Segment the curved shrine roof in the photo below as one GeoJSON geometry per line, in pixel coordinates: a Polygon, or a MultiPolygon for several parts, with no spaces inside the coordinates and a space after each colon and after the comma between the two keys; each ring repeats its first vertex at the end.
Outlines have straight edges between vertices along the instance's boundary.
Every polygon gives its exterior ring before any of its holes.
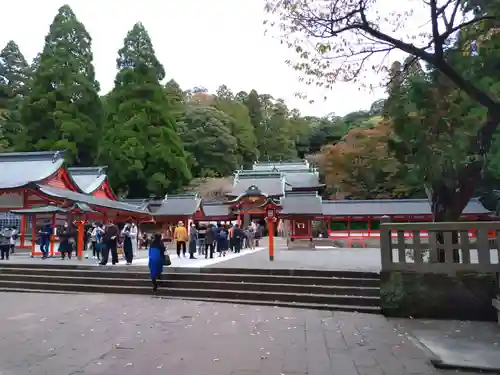
{"type": "Polygon", "coordinates": [[[72,167],[66,168],[72,178],[80,189],[85,193],[90,194],[96,190],[106,181],[107,177],[106,173],[107,167],[101,166],[96,167],[72,167]]]}
{"type": "MultiPolygon", "coordinates": [[[[309,215],[330,217],[361,216],[365,217],[368,216],[378,217],[383,216],[399,216],[428,215],[432,214],[431,207],[427,199],[385,199],[363,200],[322,200],[317,194],[291,192],[281,199],[282,210],[281,215],[309,215]]],[[[464,215],[483,215],[492,213],[484,207],[478,199],[474,198],[467,205],[463,212],[464,215]]]]}
{"type": "Polygon", "coordinates": [[[196,194],[184,194],[180,195],[166,195],[160,206],[154,213],[155,216],[173,216],[177,217],[184,216],[191,216],[197,211],[200,206],[202,201],[200,197],[196,194]]]}
{"type": "Polygon", "coordinates": [[[0,174],[2,177],[0,181],[0,189],[11,189],[23,187],[31,183],[39,182],[51,176],[59,170],[64,164],[64,151],[44,151],[42,152],[3,153],[0,153],[0,174]]]}
{"type": "Polygon", "coordinates": [[[95,206],[118,211],[124,211],[134,213],[145,214],[149,215],[150,213],[148,210],[140,208],[131,204],[129,204],[105,198],[96,197],[91,195],[75,192],[69,190],[38,184],[37,187],[43,193],[49,196],[56,198],[68,200],[75,202],[84,203],[91,206],[95,206]]]}

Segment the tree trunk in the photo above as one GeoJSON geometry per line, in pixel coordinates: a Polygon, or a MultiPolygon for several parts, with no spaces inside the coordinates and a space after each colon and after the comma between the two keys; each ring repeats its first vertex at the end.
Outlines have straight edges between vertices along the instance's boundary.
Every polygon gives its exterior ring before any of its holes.
{"type": "MultiPolygon", "coordinates": [[[[474,156],[474,160],[462,167],[458,172],[458,176],[453,186],[446,185],[444,181],[434,185],[429,193],[430,197],[433,222],[451,222],[459,220],[463,211],[473,196],[477,185],[481,180],[483,176],[483,171],[486,165],[486,156],[490,149],[494,132],[500,122],[500,111],[497,109],[488,111],[488,116],[486,121],[477,134],[471,141],[468,156],[474,156]]],[[[460,253],[456,248],[453,252],[453,262],[460,263],[460,253]]],[[[452,238],[453,244],[459,244],[459,236],[457,231],[452,231],[452,238]]],[[[444,242],[444,237],[443,233],[437,233],[437,244],[443,246],[444,242]]],[[[443,249],[439,249],[438,254],[439,262],[445,262],[445,253],[443,249]]]]}

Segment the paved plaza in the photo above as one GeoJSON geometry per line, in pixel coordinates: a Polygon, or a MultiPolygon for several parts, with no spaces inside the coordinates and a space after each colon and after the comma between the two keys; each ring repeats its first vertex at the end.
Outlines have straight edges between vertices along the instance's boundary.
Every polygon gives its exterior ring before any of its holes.
{"type": "Polygon", "coordinates": [[[0,375],[71,375],[80,374],[125,375],[182,374],[213,375],[331,375],[421,375],[442,374],[430,365],[425,353],[416,347],[408,337],[382,316],[376,315],[211,303],[163,299],[140,296],[29,294],[0,293],[0,375]]]}
{"type": "Polygon", "coordinates": [[[381,268],[380,253],[380,249],[374,248],[343,248],[321,249],[287,250],[282,248],[275,251],[274,261],[269,261],[268,250],[261,251],[241,257],[224,261],[213,266],[220,268],[228,267],[233,268],[267,268],[290,269],[342,270],[379,272],[381,268]]]}

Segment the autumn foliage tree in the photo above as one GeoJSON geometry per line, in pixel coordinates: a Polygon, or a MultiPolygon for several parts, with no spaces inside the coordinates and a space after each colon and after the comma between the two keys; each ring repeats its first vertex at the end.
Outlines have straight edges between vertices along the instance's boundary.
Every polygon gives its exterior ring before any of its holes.
{"type": "Polygon", "coordinates": [[[349,131],[345,137],[338,143],[329,145],[323,149],[319,159],[319,163],[325,176],[325,182],[334,192],[344,196],[350,196],[360,199],[389,198],[396,197],[406,197],[412,193],[414,187],[407,183],[406,176],[401,173],[403,168],[399,162],[392,154],[388,146],[388,142],[393,132],[391,122],[383,120],[370,129],[355,128],[349,131]]]}
{"type": "MultiPolygon", "coordinates": [[[[434,177],[446,174],[445,178],[422,180],[432,204],[432,212],[435,220],[457,220],[466,206],[483,176],[493,138],[500,124],[500,106],[496,81],[489,76],[495,73],[493,69],[485,69],[498,61],[498,48],[491,48],[499,43],[493,36],[486,43],[484,36],[490,34],[497,24],[500,12],[498,2],[485,2],[474,0],[422,0],[420,5],[413,1],[407,11],[381,11],[382,1],[372,0],[304,0],[300,1],[284,0],[267,0],[267,9],[271,15],[268,22],[281,33],[282,40],[297,52],[297,58],[291,62],[307,83],[330,87],[337,81],[358,81],[365,78],[367,70],[383,71],[389,61],[386,56],[396,49],[410,55],[409,63],[402,67],[403,72],[416,61],[422,61],[431,73],[419,89],[415,85],[410,94],[417,104],[418,110],[413,112],[420,119],[412,123],[423,125],[418,132],[425,132],[429,125],[425,124],[423,103],[432,100],[441,100],[439,93],[433,92],[429,85],[434,86],[444,85],[447,103],[454,114],[466,114],[469,119],[475,116],[476,122],[459,136],[455,133],[454,140],[460,140],[460,153],[440,151],[441,140],[425,150],[432,153],[433,159],[439,158],[440,164],[431,165],[434,177]],[[427,14],[428,20],[417,20],[428,29],[419,28],[418,34],[410,35],[402,28],[413,21],[421,13],[427,14]],[[478,46],[481,36],[483,45],[478,46]]],[[[444,118],[432,125],[454,127],[457,121],[444,118]]],[[[429,165],[424,156],[411,160],[423,169],[429,165]]],[[[433,116],[442,116],[443,108],[433,116]]]]}

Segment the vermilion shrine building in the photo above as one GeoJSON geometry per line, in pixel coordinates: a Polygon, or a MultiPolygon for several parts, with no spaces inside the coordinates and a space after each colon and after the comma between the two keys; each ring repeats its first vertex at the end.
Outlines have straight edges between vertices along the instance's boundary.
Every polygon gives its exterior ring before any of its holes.
{"type": "MultiPolygon", "coordinates": [[[[320,197],[324,186],[320,183],[318,171],[305,160],[295,162],[255,163],[251,170],[239,170],[235,172],[232,189],[227,195],[227,201],[217,203],[205,202],[196,194],[167,196],[161,201],[151,201],[149,207],[155,216],[156,221],[172,224],[183,220],[186,224],[190,221],[231,221],[240,223],[245,226],[250,220],[262,220],[265,215],[265,203],[271,200],[278,204],[279,227],[284,234],[292,240],[299,239],[309,239],[313,237],[313,222],[327,222],[327,236],[331,239],[358,240],[363,241],[370,238],[379,239],[380,217],[387,216],[393,221],[432,221],[430,203],[425,199],[388,199],[366,200],[325,200],[320,197]]],[[[462,220],[478,220],[487,219],[492,214],[476,199],[472,199],[464,210],[462,220]]]]}
{"type": "MultiPolygon", "coordinates": [[[[313,223],[318,221],[327,222],[327,236],[332,239],[363,239],[379,237],[379,221],[382,216],[388,216],[394,221],[431,221],[431,208],[426,199],[378,200],[323,200],[320,195],[324,186],[319,181],[319,172],[304,160],[295,162],[255,163],[251,170],[239,170],[235,172],[232,186],[224,202],[207,202],[202,200],[198,194],[168,195],[163,199],[139,199],[118,201],[109,184],[106,173],[106,167],[65,168],[63,152],[32,152],[28,153],[0,153],[0,170],[2,177],[0,184],[0,211],[21,215],[21,247],[30,247],[35,251],[34,242],[27,240],[36,237],[37,226],[50,221],[54,227],[70,218],[82,228],[82,223],[89,220],[122,222],[130,218],[140,222],[153,222],[156,227],[166,232],[167,227],[181,221],[187,225],[190,221],[237,222],[245,226],[252,220],[263,220],[270,205],[276,208],[280,231],[290,239],[310,239],[313,235],[313,223]]],[[[489,218],[490,212],[476,199],[472,199],[464,210],[463,219],[478,220],[489,218]]]]}
{"type": "MultiPolygon", "coordinates": [[[[49,151],[47,152],[9,153],[0,153],[0,171],[2,178],[0,185],[0,211],[13,213],[21,215],[20,236],[20,246],[24,248],[32,248],[32,253],[35,254],[35,239],[37,235],[37,229],[45,223],[50,223],[54,228],[66,221],[74,222],[78,229],[79,235],[83,236],[83,225],[90,220],[108,221],[112,220],[117,222],[132,218],[138,221],[151,219],[150,211],[117,200],[109,184],[103,167],[95,168],[65,168],[64,153],[59,151],[49,151]]],[[[54,242],[52,241],[50,252],[54,254],[54,242]]]]}

